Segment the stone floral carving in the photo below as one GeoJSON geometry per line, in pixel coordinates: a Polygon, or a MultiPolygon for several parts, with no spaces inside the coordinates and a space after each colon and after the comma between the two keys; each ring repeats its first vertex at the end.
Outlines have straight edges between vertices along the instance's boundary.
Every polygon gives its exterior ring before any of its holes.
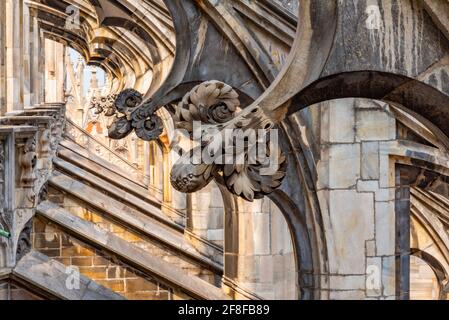
{"type": "Polygon", "coordinates": [[[199,190],[205,187],[214,177],[217,172],[218,167],[213,164],[196,164],[191,163],[190,158],[190,153],[186,153],[173,167],[171,173],[171,182],[175,189],[181,192],[187,193],[191,193],[199,190]]]}
{"type": "Polygon", "coordinates": [[[111,95],[101,98],[96,98],[91,103],[92,107],[96,107],[98,113],[104,112],[107,117],[115,117],[108,129],[108,134],[110,138],[118,140],[124,138],[130,134],[132,130],[135,130],[137,136],[144,140],[155,140],[163,133],[163,123],[159,116],[148,110],[146,110],[143,114],[135,111],[142,105],[143,97],[141,93],[133,89],[126,89],[117,95],[111,95]]]}
{"type": "Polygon", "coordinates": [[[194,192],[203,188],[214,178],[220,183],[224,184],[230,192],[249,201],[262,197],[272,192],[280,186],[285,175],[286,165],[286,159],[279,147],[275,138],[277,133],[274,129],[274,122],[258,107],[245,110],[233,118],[239,104],[236,92],[223,84],[215,81],[205,83],[196,87],[186,95],[178,106],[177,113],[178,127],[182,127],[192,133],[193,121],[197,120],[206,125],[206,129],[202,130],[202,139],[198,146],[181,157],[172,168],[171,181],[174,188],[181,192],[188,193],[194,192]]]}
{"type": "Polygon", "coordinates": [[[117,94],[108,94],[110,95],[98,97],[100,96],[93,96],[90,103],[90,108],[94,108],[95,109],[97,114],[104,113],[104,115],[109,117],[114,115],[116,114],[115,101],[116,97],[117,99],[117,94]]]}
{"type": "Polygon", "coordinates": [[[221,124],[230,121],[234,116],[237,109],[240,105],[237,92],[230,86],[224,83],[217,81],[207,81],[195,87],[188,93],[184,97],[177,107],[175,117],[175,121],[177,129],[185,129],[192,134],[194,121],[200,121],[204,124],[221,124]]]}

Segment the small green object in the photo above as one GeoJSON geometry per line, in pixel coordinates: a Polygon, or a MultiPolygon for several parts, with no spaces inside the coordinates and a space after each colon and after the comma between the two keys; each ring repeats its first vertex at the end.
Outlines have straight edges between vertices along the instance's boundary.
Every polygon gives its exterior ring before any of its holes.
{"type": "Polygon", "coordinates": [[[0,236],[7,238],[10,238],[11,234],[8,232],[4,230],[0,229],[0,236]]]}

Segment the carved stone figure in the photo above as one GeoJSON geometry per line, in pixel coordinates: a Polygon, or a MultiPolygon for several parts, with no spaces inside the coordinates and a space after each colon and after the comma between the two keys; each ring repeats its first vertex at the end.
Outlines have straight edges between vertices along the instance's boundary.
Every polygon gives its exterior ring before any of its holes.
{"type": "Polygon", "coordinates": [[[34,181],[36,180],[36,176],[34,171],[34,167],[36,166],[37,157],[36,152],[36,140],[34,136],[27,139],[24,146],[22,151],[19,157],[19,162],[21,170],[21,175],[20,182],[23,187],[28,187],[32,188],[34,185],[34,181]]]}
{"type": "Polygon", "coordinates": [[[25,225],[19,236],[17,244],[16,257],[16,261],[18,261],[31,250],[31,240],[32,224],[33,220],[29,220],[25,225]]]}
{"type": "Polygon", "coordinates": [[[49,129],[47,129],[43,131],[40,138],[40,143],[41,157],[43,158],[47,158],[51,156],[51,130],[49,129]]]}

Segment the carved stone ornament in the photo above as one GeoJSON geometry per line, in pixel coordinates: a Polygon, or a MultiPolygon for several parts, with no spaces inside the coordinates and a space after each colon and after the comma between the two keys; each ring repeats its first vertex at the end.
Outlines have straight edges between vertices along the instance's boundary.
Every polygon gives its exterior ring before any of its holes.
{"type": "Polygon", "coordinates": [[[280,186],[285,175],[286,165],[286,160],[275,139],[277,132],[274,128],[274,122],[258,107],[245,110],[233,118],[239,104],[238,95],[234,90],[225,84],[215,81],[209,81],[196,87],[184,97],[178,106],[176,116],[177,126],[185,129],[191,133],[195,121],[199,121],[207,127],[201,132],[202,136],[200,145],[181,156],[172,169],[171,180],[173,187],[180,192],[189,193],[197,191],[203,188],[213,179],[225,185],[230,192],[249,201],[262,197],[272,192],[280,186]]]}
{"type": "Polygon", "coordinates": [[[133,89],[127,89],[116,95],[111,95],[101,98],[95,98],[91,103],[91,107],[95,107],[98,113],[104,112],[105,115],[109,117],[113,116],[114,118],[108,129],[108,134],[110,138],[118,140],[124,138],[130,134],[132,130],[135,130],[137,136],[144,140],[155,140],[163,133],[163,124],[161,118],[155,114],[155,110],[148,110],[145,108],[141,108],[143,99],[142,94],[133,89]],[[146,111],[136,113],[137,107],[146,111]]]}
{"type": "Polygon", "coordinates": [[[47,158],[51,156],[51,130],[49,129],[45,129],[42,133],[40,138],[41,152],[41,157],[43,158],[47,158]]]}
{"type": "Polygon", "coordinates": [[[222,124],[231,120],[235,115],[236,110],[240,106],[240,102],[238,98],[238,93],[230,86],[218,81],[207,81],[195,87],[188,93],[184,97],[177,107],[175,117],[176,129],[186,129],[191,135],[193,132],[193,121],[201,121],[202,124],[222,124]]]}
{"type": "Polygon", "coordinates": [[[29,252],[31,251],[32,243],[31,244],[31,239],[32,225],[33,221],[31,218],[25,225],[19,236],[17,244],[16,257],[16,261],[18,261],[29,252]]]}
{"type": "Polygon", "coordinates": [[[104,115],[109,117],[114,115],[116,114],[115,101],[116,97],[117,99],[117,94],[108,94],[110,95],[98,97],[100,96],[93,96],[90,103],[90,108],[96,109],[95,113],[97,114],[104,113],[104,115]]]}
{"type": "Polygon", "coordinates": [[[37,162],[36,147],[36,140],[34,136],[27,139],[21,153],[19,158],[19,162],[21,170],[21,176],[20,180],[23,187],[28,187],[32,188],[34,185],[34,181],[36,180],[36,176],[34,170],[37,162]]]}

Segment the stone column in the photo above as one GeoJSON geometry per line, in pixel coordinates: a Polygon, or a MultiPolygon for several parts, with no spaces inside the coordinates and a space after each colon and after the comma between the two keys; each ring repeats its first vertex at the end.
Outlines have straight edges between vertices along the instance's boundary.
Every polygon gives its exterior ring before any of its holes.
{"type": "Polygon", "coordinates": [[[256,200],[252,203],[242,200],[240,197],[237,201],[237,212],[227,212],[225,227],[225,268],[224,289],[237,299],[297,299],[299,291],[297,287],[297,269],[293,249],[293,242],[286,221],[278,207],[269,199],[256,200]]]}
{"type": "Polygon", "coordinates": [[[395,195],[394,164],[391,165],[389,155],[382,152],[382,143],[396,139],[396,128],[395,119],[389,114],[387,105],[368,100],[344,99],[321,104],[321,154],[317,166],[318,177],[317,186],[317,193],[321,208],[327,245],[329,270],[329,282],[322,281],[322,298],[337,299],[395,299],[395,212],[394,203],[395,195]]]}
{"type": "Polygon", "coordinates": [[[64,45],[48,39],[45,39],[45,102],[47,103],[64,102],[65,99],[64,88],[65,81],[64,76],[65,62],[64,45]]]}
{"type": "Polygon", "coordinates": [[[170,157],[170,151],[166,149],[164,149],[163,151],[162,149],[163,157],[163,199],[164,203],[170,204],[172,199],[170,180],[170,172],[171,168],[170,157]]]}
{"type": "Polygon", "coordinates": [[[220,190],[215,182],[211,182],[208,186],[201,190],[190,195],[190,199],[187,212],[187,216],[185,236],[194,247],[200,252],[206,256],[210,257],[215,261],[222,263],[223,259],[222,251],[224,235],[223,225],[224,223],[224,208],[222,196],[220,190]]]}
{"type": "Polygon", "coordinates": [[[196,236],[217,245],[222,246],[223,244],[223,231],[224,209],[222,196],[220,190],[215,182],[211,182],[208,186],[201,190],[192,194],[191,197],[187,226],[188,230],[196,236]]]}
{"type": "Polygon", "coordinates": [[[46,52],[45,54],[46,47],[45,43],[46,41],[43,32],[43,30],[39,30],[39,48],[38,57],[39,55],[38,64],[38,77],[37,81],[39,82],[39,88],[38,97],[39,103],[44,103],[45,101],[45,89],[46,89],[45,85],[46,81],[45,82],[46,76],[46,52]]]}
{"type": "Polygon", "coordinates": [[[144,167],[144,184],[148,186],[150,182],[150,176],[151,172],[150,163],[150,143],[147,141],[145,141],[143,145],[144,147],[144,153],[143,151],[144,161],[143,163],[144,167]]]}
{"type": "Polygon", "coordinates": [[[31,58],[32,60],[31,51],[31,46],[30,41],[32,41],[31,37],[30,28],[30,10],[27,4],[23,4],[23,50],[23,102],[24,108],[31,107],[31,58]]]}
{"type": "Polygon", "coordinates": [[[6,1],[0,1],[0,115],[4,115],[6,112],[6,53],[5,48],[6,26],[6,1]]]}
{"type": "Polygon", "coordinates": [[[37,13],[33,13],[31,19],[30,30],[31,28],[31,49],[30,53],[31,59],[31,105],[36,107],[39,106],[40,100],[40,93],[41,89],[40,87],[42,74],[41,76],[39,68],[40,52],[40,33],[37,16],[36,18],[35,14],[37,13]]]}
{"type": "Polygon", "coordinates": [[[45,46],[45,102],[48,103],[52,102],[56,102],[56,69],[55,44],[52,40],[46,39],[44,40],[45,46]]]}
{"type": "Polygon", "coordinates": [[[7,112],[16,112],[23,109],[23,83],[24,79],[23,72],[23,19],[23,0],[5,0],[6,42],[5,40],[6,52],[6,98],[7,112]]]}

